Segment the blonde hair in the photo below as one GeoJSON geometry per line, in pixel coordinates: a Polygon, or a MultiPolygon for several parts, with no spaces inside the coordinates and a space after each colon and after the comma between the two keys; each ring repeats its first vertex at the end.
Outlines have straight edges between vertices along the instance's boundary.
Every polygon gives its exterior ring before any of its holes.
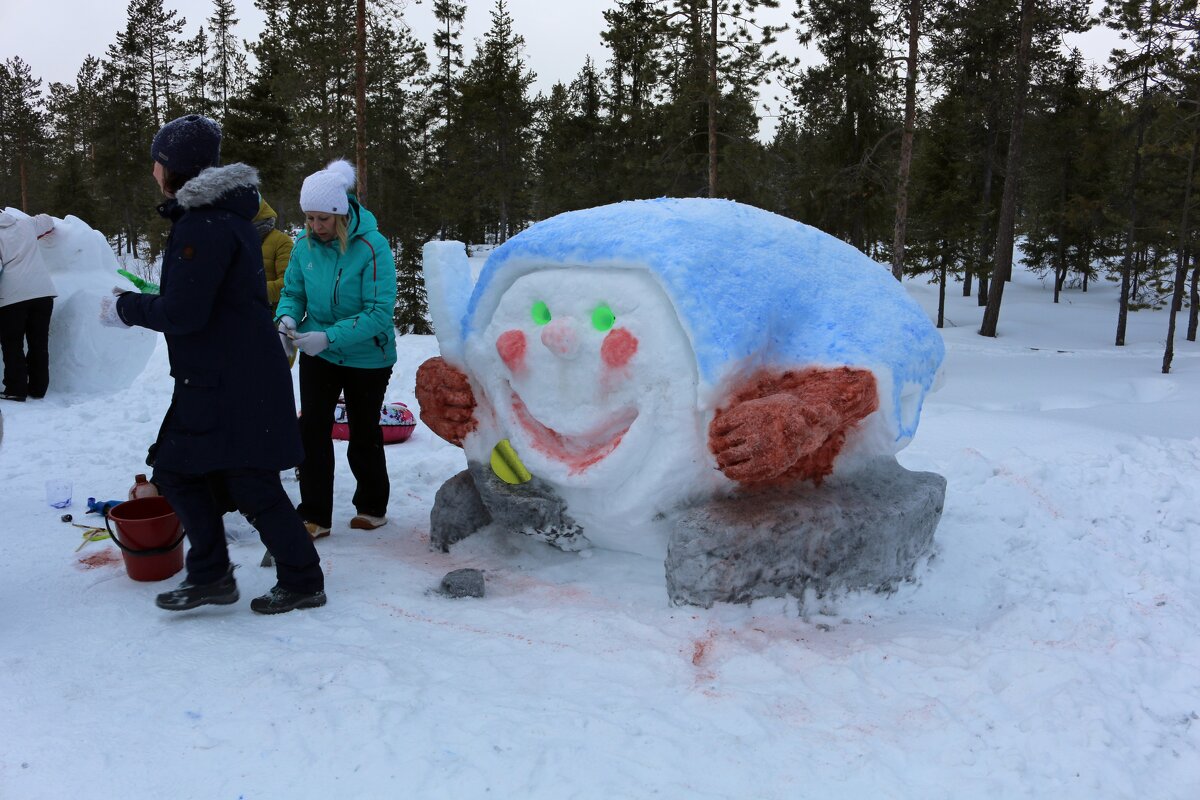
{"type": "MultiPolygon", "coordinates": [[[[332,215],[335,219],[335,235],[339,243],[340,252],[345,253],[348,247],[348,215],[332,215]]],[[[306,219],[305,226],[305,231],[310,238],[314,238],[314,234],[310,225],[306,219]]]]}

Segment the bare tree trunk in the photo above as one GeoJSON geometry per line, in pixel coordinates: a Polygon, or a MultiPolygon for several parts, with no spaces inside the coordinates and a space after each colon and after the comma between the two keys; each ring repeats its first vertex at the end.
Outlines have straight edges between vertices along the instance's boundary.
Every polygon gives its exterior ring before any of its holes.
{"type": "Polygon", "coordinates": [[[948,259],[946,249],[946,244],[943,240],[940,250],[939,259],[940,263],[939,268],[939,288],[938,309],[936,327],[941,330],[944,326],[944,317],[946,290],[947,274],[947,263],[948,259]]]}
{"type": "Polygon", "coordinates": [[[30,209],[28,195],[26,159],[22,154],[19,158],[19,176],[21,200],[21,209],[26,213],[30,213],[30,209]]]}
{"type": "Polygon", "coordinates": [[[717,0],[712,0],[710,13],[708,81],[708,197],[713,198],[717,197],[717,135],[716,108],[718,101],[717,62],[718,4],[717,0]]]}
{"type": "Polygon", "coordinates": [[[1200,147],[1200,107],[1195,111],[1193,131],[1193,142],[1189,157],[1184,199],[1181,220],[1173,296],[1169,316],[1168,330],[1162,367],[1162,374],[1169,374],[1174,354],[1174,341],[1176,325],[1176,315],[1182,309],[1187,273],[1187,244],[1190,238],[1189,223],[1189,211],[1197,154],[1200,147]]]}
{"type": "Polygon", "coordinates": [[[915,124],[915,100],[921,0],[911,0],[909,12],[909,46],[907,63],[905,111],[904,129],[901,142],[892,261],[892,274],[898,280],[902,280],[907,218],[908,188],[911,165],[915,124]]]}
{"type": "MultiPolygon", "coordinates": [[[[988,290],[988,280],[983,268],[990,255],[988,250],[990,206],[994,176],[995,154],[998,135],[996,131],[997,124],[990,123],[986,152],[982,196],[982,211],[979,226],[979,242],[977,252],[976,268],[979,280],[978,293],[978,306],[986,305],[988,290]]],[[[970,296],[969,284],[964,284],[964,297],[970,296]]]]}
{"type": "Polygon", "coordinates": [[[994,270],[980,334],[989,337],[996,337],[1000,307],[1005,284],[1011,276],[1016,207],[1020,176],[1022,137],[1029,77],[1029,53],[1032,34],[1032,20],[1036,10],[1035,0],[1022,0],[1022,12],[1021,35],[1017,64],[1018,80],[1008,152],[1006,172],[997,234],[994,270]]]}
{"type": "Polygon", "coordinates": [[[356,155],[357,177],[357,196],[360,202],[365,204],[367,200],[367,167],[365,122],[366,114],[365,81],[366,81],[366,0],[357,0],[356,74],[356,155]]]}
{"type": "Polygon", "coordinates": [[[1200,258],[1192,252],[1193,268],[1191,278],[1190,307],[1187,340],[1195,342],[1197,338],[1197,331],[1200,321],[1200,258]]]}
{"type": "Polygon", "coordinates": [[[136,246],[137,242],[137,236],[130,210],[127,206],[123,209],[123,215],[125,220],[126,234],[126,250],[129,255],[136,258],[137,254],[136,246]]]}
{"type": "Polygon", "coordinates": [[[1141,288],[1141,280],[1147,259],[1148,246],[1137,248],[1133,262],[1130,280],[1129,299],[1132,304],[1137,304],[1139,301],[1139,296],[1141,288]]]}
{"type": "Polygon", "coordinates": [[[1053,302],[1057,305],[1060,301],[1060,296],[1067,274],[1065,235],[1064,229],[1065,225],[1064,213],[1067,205],[1068,186],[1070,181],[1070,165],[1068,160],[1063,166],[1063,173],[1060,185],[1060,208],[1062,212],[1059,217],[1055,267],[1054,297],[1053,302]]]}
{"type": "Polygon", "coordinates": [[[1131,282],[1131,271],[1134,252],[1134,244],[1136,225],[1136,195],[1140,182],[1142,170],[1142,150],[1145,134],[1145,108],[1148,79],[1148,66],[1143,66],[1142,87],[1138,102],[1138,119],[1133,172],[1128,194],[1126,241],[1125,251],[1122,262],[1118,322],[1115,340],[1115,346],[1124,346],[1127,323],[1131,282]]]}

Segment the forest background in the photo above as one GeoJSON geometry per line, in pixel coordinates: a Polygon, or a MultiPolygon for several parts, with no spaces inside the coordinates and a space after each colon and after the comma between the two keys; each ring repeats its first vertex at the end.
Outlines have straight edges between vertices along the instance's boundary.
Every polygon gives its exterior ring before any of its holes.
{"type": "Polygon", "coordinates": [[[1100,278],[1121,283],[1114,343],[1123,345],[1127,314],[1140,308],[1171,306],[1162,371],[1170,371],[1177,312],[1188,310],[1186,337],[1195,341],[1200,294],[1195,224],[1197,150],[1200,146],[1200,19],[1196,0],[1106,0],[1095,17],[1087,0],[616,0],[604,14],[604,63],[586,58],[576,73],[535,94],[523,37],[504,0],[489,5],[490,24],[469,60],[464,57],[465,1],[429,0],[437,23],[431,42],[418,40],[403,16],[414,0],[254,0],[265,21],[256,40],[242,41],[233,0],[213,0],[209,17],[192,26],[161,0],[129,0],[126,25],[103,56],[87,56],[72,83],[44,82],[18,54],[0,61],[0,199],[32,213],[74,214],[108,235],[116,251],[152,261],[163,243],[167,224],[154,213],[158,191],[148,176],[148,144],[159,125],[186,112],[208,113],[224,125],[223,159],[253,164],[285,227],[302,222],[293,199],[304,176],[342,155],[361,165],[360,192],[396,251],[399,330],[428,333],[419,251],[431,238],[494,244],[553,214],[622,200],[661,196],[730,198],[795,218],[842,238],[905,275],[956,285],[985,308],[980,333],[994,337],[1013,254],[1054,283],[1054,297],[1100,278]],[[1092,65],[1066,40],[1099,24],[1118,32],[1121,44],[1103,66],[1092,65]],[[758,21],[764,9],[791,11],[787,27],[758,21]],[[769,127],[761,118],[766,87],[779,101],[769,127]],[[783,54],[797,44],[816,54],[810,66],[783,54]]]}

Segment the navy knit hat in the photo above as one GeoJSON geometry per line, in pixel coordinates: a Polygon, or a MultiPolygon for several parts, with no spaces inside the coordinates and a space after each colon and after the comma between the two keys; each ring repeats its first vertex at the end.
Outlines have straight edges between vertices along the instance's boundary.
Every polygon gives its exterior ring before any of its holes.
{"type": "Polygon", "coordinates": [[[201,115],[191,114],[168,122],[160,129],[154,138],[151,150],[152,159],[168,168],[172,173],[182,176],[196,176],[205,168],[219,165],[221,129],[216,121],[201,115]]]}

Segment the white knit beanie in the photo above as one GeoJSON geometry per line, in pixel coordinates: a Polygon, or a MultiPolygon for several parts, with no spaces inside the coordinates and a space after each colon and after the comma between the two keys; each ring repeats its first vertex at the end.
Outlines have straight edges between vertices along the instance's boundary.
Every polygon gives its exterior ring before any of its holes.
{"type": "Polygon", "coordinates": [[[302,211],[346,215],[349,211],[348,191],[354,188],[356,181],[355,168],[344,159],[338,159],[329,163],[325,169],[314,173],[306,178],[302,184],[300,203],[302,211]]]}

